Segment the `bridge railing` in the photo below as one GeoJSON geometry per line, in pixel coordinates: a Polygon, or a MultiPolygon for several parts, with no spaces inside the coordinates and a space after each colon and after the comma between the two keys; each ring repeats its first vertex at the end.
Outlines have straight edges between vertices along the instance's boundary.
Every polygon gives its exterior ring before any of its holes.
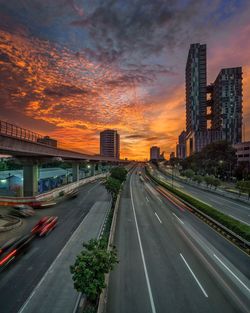
{"type": "Polygon", "coordinates": [[[1,134],[13,137],[30,141],[35,142],[39,141],[37,140],[43,138],[43,136],[39,134],[23,128],[7,122],[3,121],[0,120],[0,134],[1,134]]]}

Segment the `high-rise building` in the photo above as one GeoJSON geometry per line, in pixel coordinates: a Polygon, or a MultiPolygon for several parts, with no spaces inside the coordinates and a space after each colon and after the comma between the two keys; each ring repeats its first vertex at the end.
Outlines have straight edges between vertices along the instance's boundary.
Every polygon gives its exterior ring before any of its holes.
{"type": "Polygon", "coordinates": [[[120,136],[117,132],[116,130],[108,129],[103,131],[100,134],[100,155],[102,156],[119,159],[120,157],[120,136]]]}
{"type": "Polygon", "coordinates": [[[207,125],[206,116],[206,88],[207,84],[206,73],[206,45],[197,43],[195,44],[191,44],[186,65],[186,127],[187,133],[194,131],[201,131],[206,130],[207,125]]]}
{"type": "Polygon", "coordinates": [[[182,131],[178,138],[178,144],[176,146],[176,157],[179,159],[184,159],[186,155],[186,132],[184,131],[182,131]]]}
{"type": "Polygon", "coordinates": [[[160,158],[160,148],[156,146],[152,146],[150,149],[150,160],[159,160],[160,158]]]}
{"type": "Polygon", "coordinates": [[[225,68],[221,70],[216,79],[213,85],[213,100],[212,119],[212,123],[211,128],[217,130],[221,130],[223,139],[233,144],[240,143],[242,140],[242,67],[237,67],[235,68],[225,68]]]}

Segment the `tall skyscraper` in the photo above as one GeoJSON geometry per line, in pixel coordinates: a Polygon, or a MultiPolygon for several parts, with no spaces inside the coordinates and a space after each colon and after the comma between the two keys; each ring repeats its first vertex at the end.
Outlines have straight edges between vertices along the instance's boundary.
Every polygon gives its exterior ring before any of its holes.
{"type": "Polygon", "coordinates": [[[102,131],[100,134],[100,155],[102,156],[119,159],[120,157],[120,136],[116,130],[109,129],[102,131]]]}
{"type": "Polygon", "coordinates": [[[225,68],[221,70],[216,79],[213,85],[213,100],[212,119],[212,123],[211,128],[217,130],[221,130],[223,139],[233,144],[240,143],[242,140],[242,67],[237,67],[235,68],[225,68]]]}
{"type": "Polygon", "coordinates": [[[150,149],[150,160],[159,160],[160,158],[160,148],[156,146],[152,146],[150,149]]]}
{"type": "Polygon", "coordinates": [[[206,88],[207,84],[206,73],[206,45],[197,43],[195,44],[191,44],[186,65],[186,127],[187,133],[206,130],[207,125],[206,116],[206,88]]]}

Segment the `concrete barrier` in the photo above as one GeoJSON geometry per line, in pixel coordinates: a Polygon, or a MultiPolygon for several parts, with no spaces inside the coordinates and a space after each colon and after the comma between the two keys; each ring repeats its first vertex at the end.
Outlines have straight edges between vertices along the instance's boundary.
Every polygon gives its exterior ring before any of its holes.
{"type": "MultiPolygon", "coordinates": [[[[113,214],[112,224],[111,225],[109,238],[108,245],[108,250],[112,249],[110,248],[113,244],[117,218],[118,210],[120,202],[120,198],[121,190],[117,198],[113,214]]],[[[105,283],[106,287],[102,292],[100,296],[98,306],[97,313],[103,313],[106,311],[106,307],[108,294],[108,290],[109,278],[110,274],[109,273],[105,275],[105,283]]]]}
{"type": "Polygon", "coordinates": [[[16,221],[10,225],[6,226],[4,225],[0,226],[0,232],[3,232],[11,230],[19,227],[20,225],[21,227],[22,222],[23,221],[19,218],[5,216],[2,218],[6,219],[10,219],[11,217],[11,219],[16,221]]]}
{"type": "Polygon", "coordinates": [[[11,206],[17,204],[28,204],[35,207],[36,206],[41,206],[43,202],[44,203],[55,202],[55,200],[59,198],[63,195],[66,195],[71,192],[75,190],[83,185],[96,180],[99,179],[107,177],[107,173],[102,173],[104,174],[100,174],[83,179],[54,189],[48,192],[36,195],[37,196],[29,197],[3,197],[5,196],[0,197],[0,205],[5,206],[11,206]]]}

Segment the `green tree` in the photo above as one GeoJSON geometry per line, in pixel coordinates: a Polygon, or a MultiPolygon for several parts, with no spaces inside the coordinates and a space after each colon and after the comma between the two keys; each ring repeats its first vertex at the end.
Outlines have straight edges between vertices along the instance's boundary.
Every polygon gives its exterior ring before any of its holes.
{"type": "Polygon", "coordinates": [[[127,170],[123,167],[115,167],[111,169],[111,177],[120,181],[121,183],[125,181],[126,179],[127,174],[127,170]]]}
{"type": "Polygon", "coordinates": [[[236,188],[240,190],[239,191],[243,193],[247,193],[248,194],[248,198],[250,198],[250,181],[238,181],[236,185],[236,188]]]}
{"type": "Polygon", "coordinates": [[[5,161],[0,161],[0,171],[3,171],[7,170],[7,165],[5,161]]]}
{"type": "Polygon", "coordinates": [[[194,175],[193,177],[193,181],[198,182],[196,183],[200,185],[203,181],[203,177],[200,175],[194,175]]]}
{"type": "Polygon", "coordinates": [[[211,185],[215,187],[216,190],[218,186],[219,187],[221,185],[221,181],[217,178],[212,177],[214,178],[211,180],[211,185]]]}
{"type": "Polygon", "coordinates": [[[184,176],[190,179],[192,179],[195,174],[193,170],[192,169],[189,169],[185,170],[183,174],[184,174],[184,176]]]}
{"type": "Polygon", "coordinates": [[[236,155],[235,150],[228,142],[224,141],[212,143],[203,148],[201,152],[195,153],[189,157],[185,159],[180,161],[181,167],[182,165],[183,170],[191,169],[198,174],[205,175],[205,174],[217,176],[218,177],[227,178],[231,177],[232,172],[237,163],[237,159],[236,155]]]}
{"type": "Polygon", "coordinates": [[[214,177],[207,175],[204,177],[205,184],[206,182],[207,187],[212,186],[214,179],[214,177]]]}
{"type": "Polygon", "coordinates": [[[80,253],[76,258],[74,265],[70,266],[70,270],[74,284],[74,288],[79,292],[85,294],[89,302],[95,304],[103,288],[105,288],[105,274],[109,273],[113,268],[116,263],[118,263],[117,253],[115,249],[107,250],[105,241],[101,240],[91,239],[87,244],[83,244],[84,249],[80,253]]]}
{"type": "Polygon", "coordinates": [[[107,190],[111,195],[113,200],[116,199],[117,196],[120,190],[121,186],[121,181],[117,179],[110,176],[110,178],[109,176],[104,184],[107,190]]]}

